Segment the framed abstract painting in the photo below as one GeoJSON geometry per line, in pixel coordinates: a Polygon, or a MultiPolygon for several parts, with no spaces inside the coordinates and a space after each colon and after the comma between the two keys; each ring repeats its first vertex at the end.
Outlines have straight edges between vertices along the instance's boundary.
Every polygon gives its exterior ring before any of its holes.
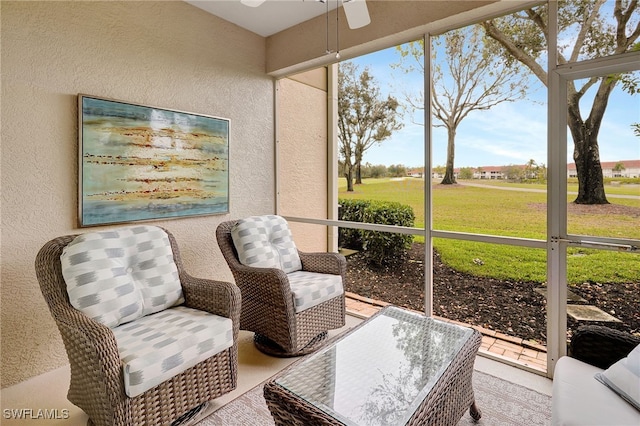
{"type": "Polygon", "coordinates": [[[100,98],[81,94],[78,98],[79,110],[79,225],[83,227],[108,224],[229,213],[229,137],[230,123],[227,119],[100,98]]]}

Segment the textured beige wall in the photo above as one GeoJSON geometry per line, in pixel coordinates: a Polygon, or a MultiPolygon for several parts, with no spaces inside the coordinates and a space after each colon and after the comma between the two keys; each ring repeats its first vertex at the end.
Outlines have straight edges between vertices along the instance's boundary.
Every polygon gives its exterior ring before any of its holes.
{"type": "MultiPolygon", "coordinates": [[[[321,219],[327,218],[327,74],[326,67],[315,70],[278,81],[278,179],[279,198],[278,213],[282,215],[321,219]]],[[[327,228],[323,226],[291,222],[291,227],[296,244],[301,251],[327,251],[327,228]]]]}
{"type": "Polygon", "coordinates": [[[329,50],[335,52],[338,45],[343,60],[419,38],[425,33],[433,31],[437,32],[454,27],[462,22],[494,15],[502,11],[517,7],[525,7],[522,2],[490,0],[376,0],[367,2],[372,24],[350,31],[342,7],[329,13],[329,25],[327,31],[327,17],[323,15],[309,20],[273,35],[267,38],[267,72],[277,76],[307,69],[314,68],[336,62],[335,54],[326,55],[328,37],[329,50]],[[339,13],[339,30],[336,38],[336,13],[339,13]]]}
{"type": "Polygon", "coordinates": [[[232,280],[215,241],[215,227],[224,219],[274,212],[273,80],[265,74],[265,40],[180,1],[163,2],[15,2],[1,1],[1,165],[2,226],[1,231],[1,379],[3,388],[67,363],[63,345],[40,292],[34,272],[34,258],[40,247],[52,237],[91,230],[77,228],[77,94],[82,93],[156,106],[224,117],[231,120],[230,151],[230,175],[231,214],[153,222],[171,230],[177,238],[187,269],[194,275],[232,280]]]}

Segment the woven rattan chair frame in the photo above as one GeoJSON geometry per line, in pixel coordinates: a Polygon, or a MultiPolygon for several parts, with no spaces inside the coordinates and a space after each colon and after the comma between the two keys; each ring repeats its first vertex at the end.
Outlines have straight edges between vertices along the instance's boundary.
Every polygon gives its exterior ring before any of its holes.
{"type": "MultiPolygon", "coordinates": [[[[447,426],[456,425],[468,409],[472,419],[478,421],[481,417],[481,413],[476,405],[472,382],[473,367],[476,355],[481,344],[481,334],[475,329],[472,335],[460,350],[424,400],[418,407],[406,425],[411,426],[447,426]]],[[[332,417],[276,383],[275,378],[265,383],[264,390],[265,399],[274,420],[276,426],[319,426],[331,425],[340,426],[345,424],[332,417]]],[[[363,323],[337,337],[326,345],[333,344],[342,339],[346,338],[365,323],[363,323]]],[[[291,369],[295,369],[300,360],[289,367],[277,376],[284,374],[291,369]]]]}
{"type": "Polygon", "coordinates": [[[597,325],[586,325],[578,328],[572,336],[569,347],[569,355],[574,358],[602,369],[606,369],[616,362],[625,357],[640,343],[640,336],[603,326],[597,325]]]}
{"type": "MultiPolygon", "coordinates": [[[[328,330],[342,327],[345,323],[345,298],[343,294],[301,312],[295,312],[292,294],[286,272],[275,268],[258,268],[246,266],[240,263],[231,235],[231,230],[237,221],[228,221],[220,224],[216,231],[216,237],[222,253],[242,294],[242,309],[239,328],[256,333],[255,338],[256,346],[262,351],[272,355],[283,356],[297,356],[311,352],[321,346],[320,342],[328,330]]],[[[310,253],[298,251],[304,271],[341,275],[344,283],[346,274],[346,261],[343,255],[335,253],[310,253]]]]}
{"type": "Polygon", "coordinates": [[[232,319],[234,346],[225,350],[134,398],[128,397],[125,392],[122,368],[114,335],[110,328],[93,320],[76,309],[70,304],[61,270],[60,256],[63,250],[77,235],[69,235],[54,239],[45,244],[36,256],[35,267],[41,290],[61,334],[71,367],[71,379],[68,394],[69,401],[83,410],[89,417],[88,425],[106,426],[167,425],[187,411],[235,389],[237,381],[237,345],[241,304],[239,289],[231,283],[192,277],[185,272],[174,237],[167,230],[185,297],[185,306],[205,311],[232,319]]]}

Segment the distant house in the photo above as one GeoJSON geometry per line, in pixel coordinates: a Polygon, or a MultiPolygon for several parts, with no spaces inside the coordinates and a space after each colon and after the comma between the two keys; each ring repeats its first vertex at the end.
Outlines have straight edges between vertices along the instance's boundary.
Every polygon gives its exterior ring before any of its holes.
{"type": "MultiPolygon", "coordinates": [[[[471,168],[473,172],[473,179],[506,179],[506,176],[504,172],[504,166],[483,166],[485,167],[471,168]]],[[[432,171],[432,179],[440,179],[444,178],[444,172],[432,171]]],[[[460,168],[454,168],[454,176],[457,180],[459,178],[460,168]]],[[[526,166],[520,166],[523,168],[526,166]]]]}
{"type": "Polygon", "coordinates": [[[411,169],[407,171],[407,176],[417,178],[423,178],[424,176],[424,169],[422,168],[418,168],[420,169],[411,169]]]}
{"type": "MultiPolygon", "coordinates": [[[[636,178],[640,177],[640,160],[619,160],[621,161],[605,162],[601,162],[602,171],[605,178],[636,178]]],[[[576,167],[575,163],[569,163],[567,166],[567,177],[577,177],[576,167]]]]}
{"type": "Polygon", "coordinates": [[[479,168],[475,169],[474,174],[474,178],[479,179],[488,179],[492,180],[505,179],[506,177],[504,173],[504,166],[484,166],[479,168]]]}
{"type": "MultiPolygon", "coordinates": [[[[432,171],[432,179],[440,179],[444,178],[444,172],[441,173],[436,171],[432,171]]],[[[454,174],[457,178],[457,174],[459,170],[458,168],[454,169],[454,174]]]]}
{"type": "MultiPolygon", "coordinates": [[[[602,171],[605,178],[636,178],[640,177],[640,160],[621,160],[610,162],[601,162],[602,171]]],[[[517,168],[528,174],[527,178],[535,178],[535,171],[527,173],[527,165],[511,165],[507,166],[485,166],[473,168],[473,179],[488,180],[503,180],[508,178],[508,169],[517,168]]],[[[567,163],[567,177],[576,178],[577,175],[575,163],[567,163]]],[[[414,177],[423,177],[423,169],[415,169],[408,172],[408,175],[414,177]]],[[[445,176],[443,172],[432,171],[432,179],[441,179],[445,176]]],[[[459,176],[460,168],[454,168],[454,175],[457,179],[459,176]]]]}

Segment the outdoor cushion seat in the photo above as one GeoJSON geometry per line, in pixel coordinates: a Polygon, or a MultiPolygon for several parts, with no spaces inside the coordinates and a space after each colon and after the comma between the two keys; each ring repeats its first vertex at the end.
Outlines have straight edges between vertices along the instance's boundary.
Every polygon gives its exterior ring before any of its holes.
{"type": "Polygon", "coordinates": [[[58,237],[45,244],[36,256],[35,268],[42,293],[61,334],[71,367],[71,377],[67,398],[89,416],[88,425],[114,426],[178,424],[186,416],[198,411],[210,401],[234,389],[237,382],[237,355],[240,309],[240,290],[232,283],[192,277],[183,268],[177,244],[171,233],[160,227],[138,225],[82,234],[58,237]]]}
{"type": "Polygon", "coordinates": [[[640,424],[640,411],[609,387],[596,378],[612,365],[628,355],[633,348],[640,344],[640,337],[604,326],[589,325],[580,327],[573,335],[569,347],[569,356],[561,357],[556,364],[553,378],[552,403],[552,426],[598,426],[613,425],[617,426],[630,425],[636,426],[640,424]]]}
{"type": "Polygon", "coordinates": [[[180,306],[156,313],[117,327],[113,329],[123,366],[125,390],[129,397],[137,396],[206,359],[232,346],[233,342],[233,324],[231,319],[211,314],[195,309],[180,306]]]}
{"type": "Polygon", "coordinates": [[[242,293],[242,306],[240,324],[241,329],[255,332],[254,343],[259,350],[274,356],[298,356],[313,352],[322,345],[328,330],[339,328],[345,324],[345,298],[343,284],[346,273],[346,259],[338,253],[310,253],[299,251],[294,242],[286,219],[276,215],[265,215],[224,222],[217,227],[216,236],[220,248],[242,293]]]}
{"type": "Polygon", "coordinates": [[[298,271],[287,274],[294,302],[294,308],[296,312],[300,312],[324,302],[335,297],[338,297],[344,293],[342,279],[340,275],[323,274],[313,272],[298,271]]]}

